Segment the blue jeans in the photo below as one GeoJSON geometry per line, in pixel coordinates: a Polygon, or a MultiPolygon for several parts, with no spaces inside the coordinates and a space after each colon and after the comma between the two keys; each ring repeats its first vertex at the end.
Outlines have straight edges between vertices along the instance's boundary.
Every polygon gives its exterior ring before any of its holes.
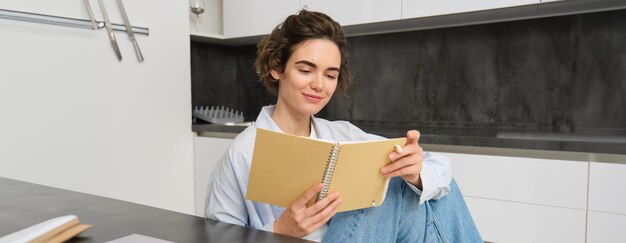
{"type": "Polygon", "coordinates": [[[450,193],[439,200],[430,200],[419,206],[419,196],[412,191],[401,178],[396,177],[391,180],[384,203],[381,206],[338,213],[331,221],[322,242],[442,242],[446,243],[483,242],[464,201],[456,182],[452,180],[450,193]]]}

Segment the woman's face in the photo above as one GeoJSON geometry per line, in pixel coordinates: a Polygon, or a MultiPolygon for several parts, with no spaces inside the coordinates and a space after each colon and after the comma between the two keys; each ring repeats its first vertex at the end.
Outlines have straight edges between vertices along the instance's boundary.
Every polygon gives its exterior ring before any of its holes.
{"type": "Polygon", "coordinates": [[[271,72],[273,78],[279,80],[278,97],[277,106],[284,106],[280,109],[287,109],[291,113],[306,116],[310,116],[316,114],[328,103],[336,89],[337,85],[341,60],[339,49],[336,44],[329,40],[323,39],[314,39],[305,41],[298,45],[286,63],[284,72],[280,73],[275,70],[271,72]]]}

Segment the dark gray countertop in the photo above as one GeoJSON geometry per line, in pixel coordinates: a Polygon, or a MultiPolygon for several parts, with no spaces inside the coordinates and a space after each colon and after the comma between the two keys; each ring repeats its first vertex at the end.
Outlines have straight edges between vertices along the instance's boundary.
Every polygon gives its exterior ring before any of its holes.
{"type": "Polygon", "coordinates": [[[164,240],[182,243],[190,242],[311,242],[301,239],[284,236],[250,228],[219,222],[198,217],[119,200],[49,187],[21,181],[0,177],[0,237],[4,236],[52,218],[68,215],[76,215],[82,224],[92,224],[92,228],[69,240],[69,242],[102,242],[109,241],[133,234],[139,234],[164,240]]]}
{"type": "MultiPolygon", "coordinates": [[[[355,124],[366,132],[388,137],[398,137],[405,136],[407,130],[412,129],[419,130],[421,134],[420,143],[446,145],[474,146],[481,147],[508,148],[542,150],[598,153],[617,154],[626,154],[626,134],[575,133],[553,132],[547,132],[527,130],[480,128],[446,128],[416,127],[362,124],[355,124]]],[[[212,124],[194,124],[191,129],[201,136],[232,137],[244,130],[248,126],[231,126],[212,124]]]]}

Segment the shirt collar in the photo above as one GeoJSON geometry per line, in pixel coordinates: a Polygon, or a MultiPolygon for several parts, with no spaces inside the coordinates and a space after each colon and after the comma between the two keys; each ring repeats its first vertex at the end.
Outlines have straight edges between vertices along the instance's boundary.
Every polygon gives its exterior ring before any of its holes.
{"type": "MultiPolygon", "coordinates": [[[[272,115],[275,109],[275,105],[271,105],[263,107],[255,122],[256,127],[270,130],[275,131],[283,132],[272,119],[272,115]]],[[[311,134],[315,133],[318,138],[320,135],[320,131],[318,125],[314,116],[312,116],[311,119],[312,122],[311,127],[311,134]]]]}
{"type": "Polygon", "coordinates": [[[262,109],[255,122],[255,124],[258,128],[262,128],[274,131],[278,131],[282,132],[282,131],[275,123],[272,119],[271,116],[273,113],[275,109],[275,105],[271,105],[269,106],[264,106],[262,109]]]}

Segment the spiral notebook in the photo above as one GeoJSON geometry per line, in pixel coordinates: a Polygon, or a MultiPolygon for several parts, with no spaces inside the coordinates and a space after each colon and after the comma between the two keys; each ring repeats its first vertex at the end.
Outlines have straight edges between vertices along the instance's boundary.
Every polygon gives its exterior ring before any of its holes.
{"type": "Polygon", "coordinates": [[[407,138],[354,142],[335,142],[290,135],[263,129],[257,128],[256,138],[246,198],[250,200],[286,207],[292,203],[309,188],[320,181],[325,185],[318,196],[310,201],[309,205],[323,198],[329,193],[336,191],[340,193],[342,202],[336,210],[339,212],[381,205],[384,200],[389,181],[380,173],[380,168],[389,163],[388,154],[394,150],[394,145],[404,145],[407,138]]]}

